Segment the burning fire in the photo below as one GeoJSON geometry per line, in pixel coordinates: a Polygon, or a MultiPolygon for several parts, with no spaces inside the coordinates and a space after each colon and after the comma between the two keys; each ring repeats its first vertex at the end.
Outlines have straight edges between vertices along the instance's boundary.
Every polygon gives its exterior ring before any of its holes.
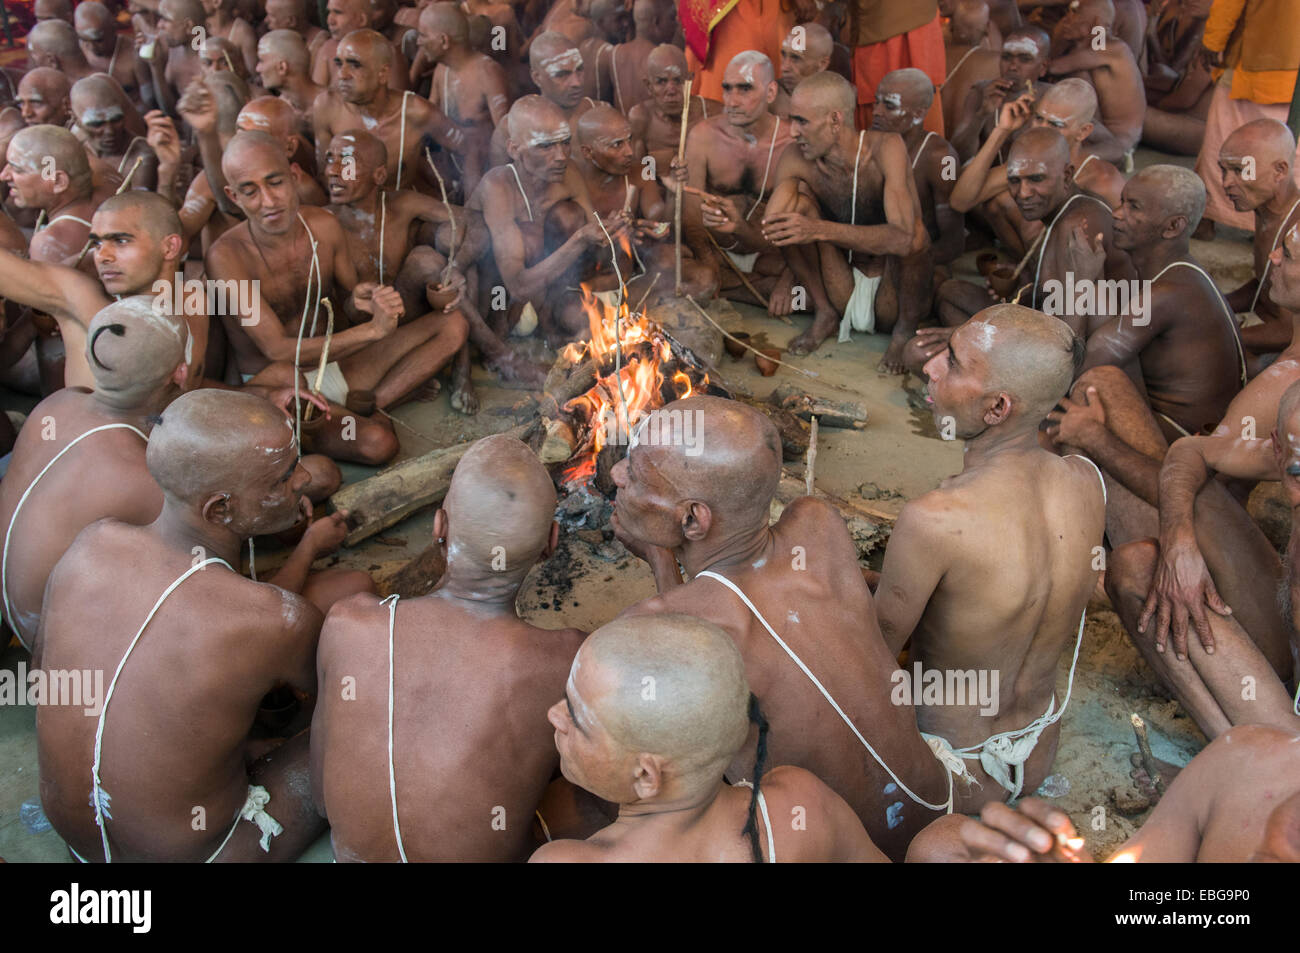
{"type": "Polygon", "coordinates": [[[709,383],[706,374],[697,383],[680,367],[666,376],[666,370],[679,361],[662,330],[642,312],[632,316],[624,299],[615,307],[593,294],[587,286],[582,286],[583,308],[589,320],[590,340],[582,343],[569,343],[560,353],[574,365],[590,356],[599,369],[596,385],[563,408],[584,424],[589,435],[586,444],[574,455],[573,462],[562,474],[563,483],[574,487],[591,481],[597,472],[597,456],[613,436],[626,441],[643,416],[672,400],[684,398],[703,391],[709,383]],[[621,366],[616,369],[621,354],[621,366]]]}

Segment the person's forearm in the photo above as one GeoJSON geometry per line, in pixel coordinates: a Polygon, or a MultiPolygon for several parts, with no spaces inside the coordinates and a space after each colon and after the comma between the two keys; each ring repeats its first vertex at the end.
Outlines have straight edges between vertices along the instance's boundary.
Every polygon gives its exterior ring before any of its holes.
{"type": "Polygon", "coordinates": [[[1170,447],[1159,473],[1159,520],[1161,539],[1168,540],[1183,536],[1194,536],[1195,498],[1210,477],[1210,472],[1203,455],[1197,447],[1195,436],[1178,440],[1170,447]]]}
{"type": "MultiPolygon", "coordinates": [[[[287,334],[264,346],[259,345],[259,349],[268,360],[293,362],[297,356],[300,366],[309,366],[319,360],[326,338],[322,336],[302,338],[300,350],[297,338],[287,334]]],[[[338,361],[375,342],[380,337],[373,322],[366,322],[359,325],[334,334],[330,340],[330,356],[333,361],[338,361]]]]}
{"type": "Polygon", "coordinates": [[[305,535],[295,547],[286,561],[269,580],[263,580],[291,592],[300,594],[305,587],[311,566],[316,557],[316,553],[305,535]]]}
{"type": "Polygon", "coordinates": [[[961,172],[953,188],[949,203],[954,211],[965,214],[975,207],[983,190],[984,185],[997,157],[999,150],[1008,137],[1007,130],[996,127],[977,153],[961,172]]]}
{"type": "Polygon", "coordinates": [[[1103,424],[1092,429],[1080,448],[1108,474],[1141,499],[1154,506],[1159,502],[1160,462],[1135,449],[1103,424]]]}
{"type": "Polygon", "coordinates": [[[160,162],[157,171],[158,182],[157,187],[157,192],[175,207],[179,205],[175,192],[175,181],[178,170],[178,165],[160,162]]]}
{"type": "Polygon", "coordinates": [[[538,264],[529,268],[522,269],[513,281],[506,279],[507,288],[512,296],[532,301],[539,301],[546,297],[552,285],[582,257],[589,245],[575,233],[557,250],[538,264]]]}
{"type": "Polygon", "coordinates": [[[156,98],[163,111],[174,118],[179,118],[176,109],[176,98],[170,86],[165,77],[165,67],[161,54],[165,51],[157,45],[156,40],[152,58],[148,60],[150,73],[156,98]]]}
{"type": "Polygon", "coordinates": [[[852,225],[822,220],[816,229],[816,241],[824,241],[865,254],[905,256],[912,252],[913,231],[894,224],[867,226],[852,225]]]}

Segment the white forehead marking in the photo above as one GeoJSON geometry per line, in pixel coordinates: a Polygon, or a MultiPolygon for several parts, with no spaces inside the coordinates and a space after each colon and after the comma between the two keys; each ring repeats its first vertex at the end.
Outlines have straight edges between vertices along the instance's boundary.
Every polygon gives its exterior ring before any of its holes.
{"type": "Polygon", "coordinates": [[[893,109],[897,109],[901,107],[901,95],[894,93],[881,94],[882,101],[888,106],[893,109]]]}
{"type": "Polygon", "coordinates": [[[745,64],[739,71],[739,75],[742,80],[747,83],[753,85],[755,81],[754,78],[754,69],[752,64],[745,64]]]}
{"type": "Polygon", "coordinates": [[[582,54],[577,48],[571,48],[563,52],[541,60],[540,64],[543,70],[553,75],[566,69],[573,70],[582,65],[582,54]]]}
{"type": "Polygon", "coordinates": [[[123,110],[117,106],[100,106],[87,108],[82,114],[83,123],[98,122],[105,122],[123,119],[123,110]]]}
{"type": "Polygon", "coordinates": [[[670,65],[661,67],[661,73],[668,76],[680,76],[682,72],[681,68],[675,65],[670,65]]]}
{"type": "Polygon", "coordinates": [[[563,123],[549,131],[544,130],[534,131],[526,140],[525,145],[533,148],[562,142],[571,138],[571,134],[567,123],[563,123]]]}
{"type": "Polygon", "coordinates": [[[1008,40],[1004,40],[1002,48],[1006,52],[1027,54],[1035,57],[1039,52],[1037,44],[1030,38],[1021,36],[1012,38],[1008,40]]]}
{"type": "Polygon", "coordinates": [[[1018,176],[1027,172],[1034,167],[1042,167],[1043,163],[1039,162],[1035,162],[1027,158],[1022,157],[1013,159],[1007,163],[1007,174],[1018,176]]]}
{"type": "Polygon", "coordinates": [[[987,322],[976,322],[973,329],[976,335],[977,346],[986,353],[991,351],[993,347],[996,334],[996,328],[991,324],[987,322]]]}

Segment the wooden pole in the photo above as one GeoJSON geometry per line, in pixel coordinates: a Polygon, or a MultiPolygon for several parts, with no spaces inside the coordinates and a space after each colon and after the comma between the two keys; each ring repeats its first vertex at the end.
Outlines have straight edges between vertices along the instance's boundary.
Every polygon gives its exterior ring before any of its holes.
{"type": "MultiPolygon", "coordinates": [[[[678,183],[675,193],[674,203],[675,219],[675,275],[676,279],[675,294],[680,297],[682,293],[682,211],[683,195],[682,184],[678,183]]],[[[691,97],[692,79],[688,77],[684,86],[684,101],[681,118],[679,144],[677,156],[679,167],[684,161],[684,151],[687,132],[691,97]]]]}

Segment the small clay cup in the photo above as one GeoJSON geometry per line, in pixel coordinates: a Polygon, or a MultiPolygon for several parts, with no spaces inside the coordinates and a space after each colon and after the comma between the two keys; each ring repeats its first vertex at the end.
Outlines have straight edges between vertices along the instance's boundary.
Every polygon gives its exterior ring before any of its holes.
{"type": "Polygon", "coordinates": [[[993,267],[987,276],[988,284],[1001,299],[1009,299],[1015,292],[1019,278],[1015,273],[1014,266],[1004,264],[993,267]]]}
{"type": "Polygon", "coordinates": [[[776,362],[782,352],[778,349],[772,347],[767,349],[762,349],[759,353],[755,355],[755,363],[761,375],[765,377],[769,377],[775,374],[779,366],[776,362]]]}
{"type": "Polygon", "coordinates": [[[724,347],[727,353],[734,359],[740,360],[747,351],[746,347],[740,342],[745,341],[747,342],[750,336],[747,332],[740,331],[733,334],[734,339],[724,337],[724,347]]]}

